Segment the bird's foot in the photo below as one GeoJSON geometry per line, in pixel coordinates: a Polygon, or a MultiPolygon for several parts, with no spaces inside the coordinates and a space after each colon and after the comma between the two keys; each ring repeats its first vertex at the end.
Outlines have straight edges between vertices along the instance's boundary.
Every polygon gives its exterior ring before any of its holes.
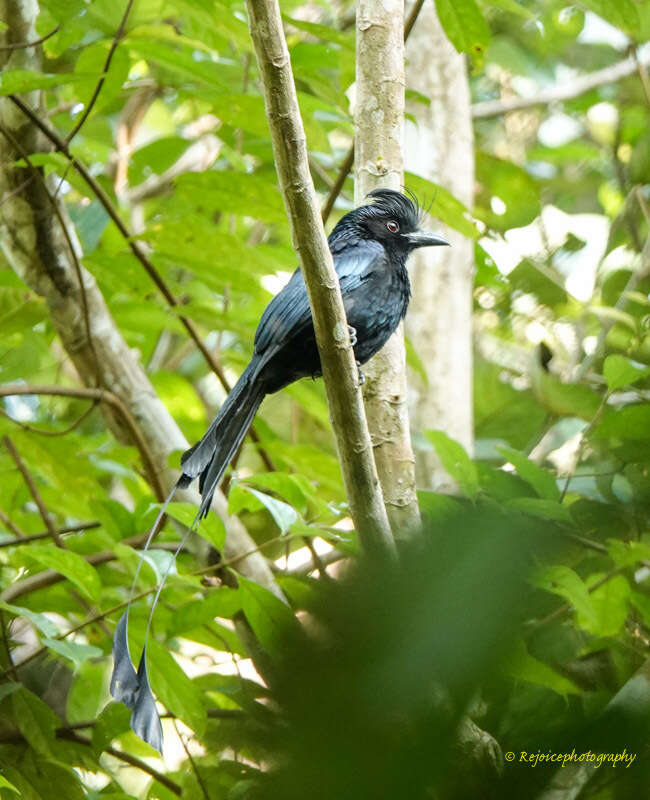
{"type": "Polygon", "coordinates": [[[351,347],[355,347],[357,343],[357,333],[355,328],[349,325],[347,325],[350,339],[351,347]]]}
{"type": "Polygon", "coordinates": [[[359,386],[363,386],[366,380],[364,375],[361,369],[361,364],[358,360],[355,362],[357,366],[359,386]]]}

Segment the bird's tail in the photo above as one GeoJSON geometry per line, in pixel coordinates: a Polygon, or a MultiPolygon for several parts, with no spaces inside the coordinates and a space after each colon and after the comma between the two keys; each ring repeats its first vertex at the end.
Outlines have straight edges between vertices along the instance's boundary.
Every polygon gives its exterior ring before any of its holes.
{"type": "Polygon", "coordinates": [[[182,476],[178,484],[183,489],[196,477],[200,475],[199,488],[202,500],[199,509],[199,518],[205,516],[209,510],[213,494],[221,479],[225,470],[247,432],[265,395],[259,381],[255,380],[256,364],[251,362],[241,376],[219,411],[217,416],[202,439],[181,456],[182,476]]]}

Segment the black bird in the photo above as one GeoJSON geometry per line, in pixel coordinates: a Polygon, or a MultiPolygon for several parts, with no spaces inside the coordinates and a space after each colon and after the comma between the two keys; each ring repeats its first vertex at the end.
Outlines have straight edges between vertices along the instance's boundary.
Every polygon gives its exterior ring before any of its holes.
{"type": "MultiPolygon", "coordinates": [[[[352,341],[356,359],[362,365],[383,346],[405,315],[410,297],[410,286],[405,264],[409,254],[417,247],[448,244],[444,239],[419,229],[420,215],[417,204],[397,191],[379,188],[369,194],[374,202],[350,212],[339,221],[328,239],[340,285],[348,323],[354,330],[352,341]]],[[[146,551],[177,487],[187,487],[197,475],[202,500],[195,520],[176,552],[209,509],[214,492],[228,464],[247,431],[265,395],[275,392],[299,378],[320,375],[321,369],[307,294],[301,271],[297,270],[283,290],[271,301],[262,316],[256,333],[253,357],[202,439],[181,457],[182,476],[163,504],[147,538],[146,551]]],[[[137,581],[141,560],[133,581],[129,603],[115,630],[113,651],[114,665],[110,689],[112,696],[133,710],[130,723],[135,733],[158,750],[162,751],[162,727],[147,676],[146,647],[153,613],[169,569],[163,575],[152,604],[137,673],[131,659],[128,641],[129,609],[137,581]]]]}
{"type": "MultiPolygon", "coordinates": [[[[362,365],[381,349],[405,315],[410,297],[410,284],[405,264],[409,254],[418,247],[449,244],[439,236],[420,230],[421,215],[417,204],[399,192],[388,189],[377,189],[368,194],[374,202],[349,212],[337,223],[328,240],[340,286],[357,362],[362,365]]],[[[208,512],[213,494],[225,470],[249,428],[264,397],[303,377],[322,375],[310,307],[302,273],[298,268],[287,284],[270,302],[263,314],[256,332],[252,358],[203,438],[181,457],[182,473],[178,485],[185,488],[197,475],[202,499],[199,518],[208,512]]]]}

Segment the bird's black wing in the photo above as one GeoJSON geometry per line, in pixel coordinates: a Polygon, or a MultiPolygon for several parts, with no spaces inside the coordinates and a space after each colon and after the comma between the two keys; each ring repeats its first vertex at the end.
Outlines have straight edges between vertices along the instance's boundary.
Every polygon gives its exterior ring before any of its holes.
{"type": "MultiPolygon", "coordinates": [[[[312,323],[312,317],[302,273],[299,268],[292,276],[289,282],[271,301],[264,312],[257,329],[255,339],[255,353],[267,358],[271,356],[296,336],[302,335],[312,323]]],[[[339,251],[334,253],[334,265],[339,280],[345,306],[346,296],[350,296],[382,263],[386,257],[384,249],[379,243],[371,241],[362,241],[354,244],[348,244],[339,251]]]]}

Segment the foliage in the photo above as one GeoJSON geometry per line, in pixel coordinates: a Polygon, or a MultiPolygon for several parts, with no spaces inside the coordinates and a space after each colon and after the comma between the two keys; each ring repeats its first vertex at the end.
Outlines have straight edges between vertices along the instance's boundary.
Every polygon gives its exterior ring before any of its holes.
{"type": "MultiPolygon", "coordinates": [[[[64,797],[243,798],[258,790],[287,798],[286,769],[296,791],[323,769],[331,796],[344,797],[337,778],[357,774],[354,797],[379,796],[363,778],[376,751],[392,795],[415,797],[434,783],[441,796],[535,796],[553,773],[506,766],[503,782],[467,767],[481,791],[445,779],[447,758],[460,717],[467,710],[506,752],[579,745],[590,726],[603,730],[602,711],[647,658],[650,624],[650,400],[648,229],[650,164],[648,84],[637,73],[550,107],[538,106],[475,122],[477,188],[473,219],[450,193],[414,175],[407,180],[418,193],[435,197],[431,214],[476,241],[475,459],[441,431],[422,432],[462,490],[460,499],[422,491],[420,501],[439,560],[405,552],[405,568],[366,565],[339,586],[288,572],[278,578],[290,606],[249,581],[233,581],[236,563],[214,570],[199,543],[181,555],[157,611],[149,661],[153,689],[179,724],[193,759],[179,746],[171,718],[163,720],[169,747],[164,764],[129,731],[127,709],[107,702],[112,630],[127,600],[139,556],[127,541],[147,531],[159,507],[141,472],[137,449],[117,443],[87,399],[30,395],[3,399],[0,434],[9,435],[35,481],[55,527],[64,530],[65,552],[42,536],[45,524],[7,449],[0,449],[0,581],[12,593],[0,606],[4,643],[1,648],[0,797],[50,798],[53,784],[64,797]],[[317,627],[302,629],[305,609],[340,643],[330,651],[318,650],[317,627]],[[408,770],[432,754],[426,739],[433,726],[440,729],[435,763],[426,777],[408,770]],[[386,762],[411,734],[398,775],[386,762]],[[244,618],[260,643],[252,671],[244,618]],[[449,711],[434,702],[439,685],[455,697],[449,711]],[[265,785],[259,770],[271,762],[278,768],[265,785]],[[123,769],[117,756],[127,753],[137,766],[123,769]]],[[[152,261],[232,380],[247,362],[259,314],[295,262],[279,191],[242,1],[140,0],[134,7],[97,100],[70,146],[150,249],[152,261]],[[198,142],[209,155],[194,161],[198,142]]],[[[526,94],[616,63],[650,35],[649,4],[604,0],[570,4],[560,0],[437,0],[436,7],[451,42],[470,57],[475,102],[526,94]]],[[[307,380],[267,400],[255,427],[275,471],[269,473],[249,440],[230,483],[229,505],[276,563],[309,540],[325,540],[342,553],[355,553],[321,385],[307,380]]],[[[198,439],[225,393],[101,207],[60,153],[33,158],[59,187],[83,248],[83,265],[94,275],[124,338],[137,351],[158,394],[191,441],[198,439]]],[[[306,8],[282,2],[317,190],[325,197],[353,138],[347,91],[354,78],[354,33],[346,22],[349,9],[322,3],[306,8]]],[[[66,136],[91,99],[125,7],[103,0],[42,1],[37,35],[61,28],[43,43],[42,72],[6,71],[0,80],[0,94],[43,88],[48,123],[66,136]]],[[[78,384],[40,297],[27,289],[0,255],[0,382],[78,384]]],[[[139,654],[152,593],[190,509],[175,503],[140,575],[130,620],[131,650],[139,654]]],[[[582,796],[635,797],[630,773],[600,773],[582,796]]],[[[226,532],[216,520],[205,521],[198,533],[220,551],[226,532]]],[[[335,207],[335,216],[352,207],[350,176],[335,207]]]]}

